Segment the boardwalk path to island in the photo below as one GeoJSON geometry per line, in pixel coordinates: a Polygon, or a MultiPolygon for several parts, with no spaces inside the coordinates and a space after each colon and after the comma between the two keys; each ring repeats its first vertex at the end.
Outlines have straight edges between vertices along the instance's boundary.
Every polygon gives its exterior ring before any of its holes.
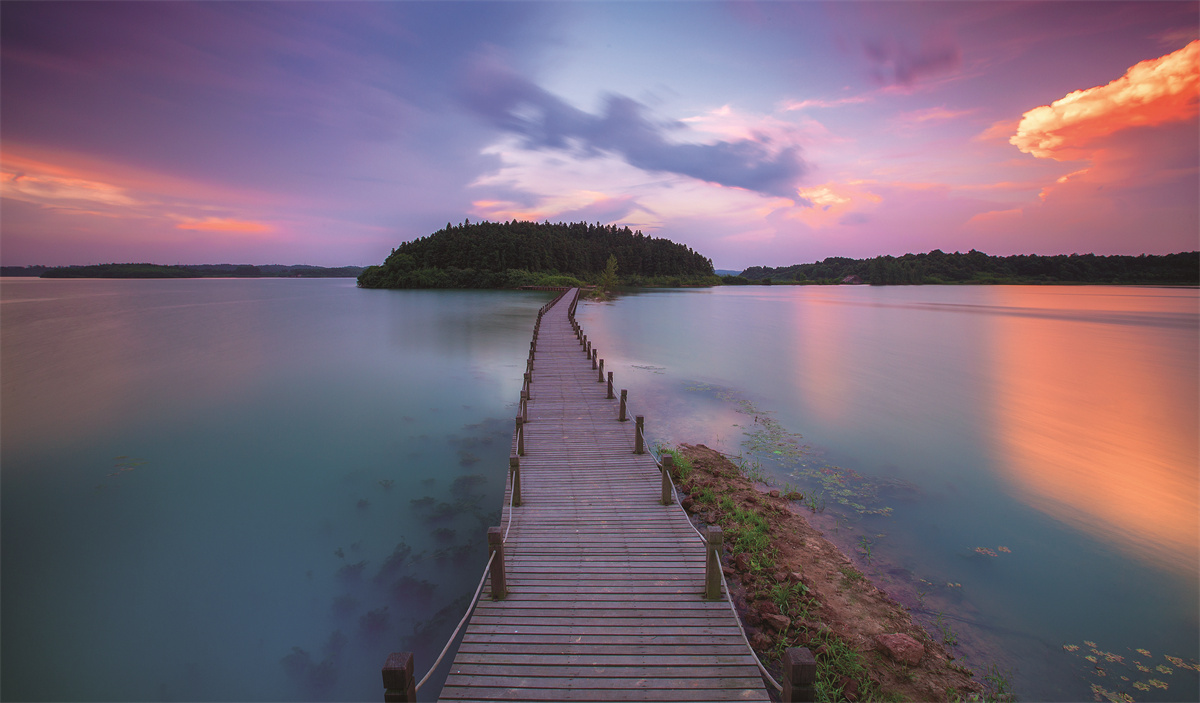
{"type": "Polygon", "coordinates": [[[526,421],[513,439],[513,455],[518,453],[518,436],[523,433],[523,451],[516,472],[510,471],[500,528],[489,539],[503,538],[503,570],[507,596],[493,600],[491,579],[479,597],[441,693],[443,701],[486,700],[690,701],[769,700],[760,673],[725,597],[706,600],[706,546],[677,504],[663,505],[661,473],[651,453],[635,454],[635,420],[619,421],[620,392],[610,398],[608,376],[577,335],[572,314],[580,291],[571,289],[545,308],[535,329],[526,421]],[[514,473],[518,474],[520,505],[511,506],[514,473]]]}

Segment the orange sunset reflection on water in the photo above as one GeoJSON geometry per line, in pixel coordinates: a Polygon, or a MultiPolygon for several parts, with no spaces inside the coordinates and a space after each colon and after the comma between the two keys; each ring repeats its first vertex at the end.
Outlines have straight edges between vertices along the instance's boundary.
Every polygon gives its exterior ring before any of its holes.
{"type": "Polygon", "coordinates": [[[1181,573],[1196,573],[1200,523],[1197,391],[1197,338],[1194,291],[1154,291],[1150,289],[1119,291],[1105,301],[1109,309],[1132,320],[1150,320],[1151,324],[1102,324],[1088,319],[1095,298],[1056,296],[1051,304],[1033,288],[998,291],[1002,306],[1017,312],[997,316],[991,343],[995,356],[995,439],[1002,470],[1015,486],[1018,496],[1046,514],[1093,535],[1136,558],[1181,573]],[[1182,363],[1166,366],[1158,364],[1165,341],[1182,357],[1182,363]]]}

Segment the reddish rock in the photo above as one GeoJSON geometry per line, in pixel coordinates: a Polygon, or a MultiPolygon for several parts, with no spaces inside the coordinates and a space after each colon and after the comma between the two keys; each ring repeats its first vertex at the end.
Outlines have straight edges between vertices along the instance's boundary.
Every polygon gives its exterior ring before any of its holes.
{"type": "Polygon", "coordinates": [[[797,571],[792,571],[787,576],[787,581],[793,584],[803,582],[803,577],[801,573],[797,571]]]}
{"type": "Polygon", "coordinates": [[[779,490],[770,490],[769,495],[773,498],[778,498],[782,495],[781,494],[779,490]]]}
{"type": "Polygon", "coordinates": [[[902,633],[900,634],[882,634],[875,637],[876,644],[893,659],[898,662],[914,665],[918,664],[925,653],[923,645],[912,637],[902,633]]]}
{"type": "Polygon", "coordinates": [[[770,600],[762,600],[755,603],[755,607],[764,615],[768,614],[777,615],[781,614],[781,612],[776,604],[770,600]]]}
{"type": "Polygon", "coordinates": [[[765,650],[770,649],[772,642],[768,636],[760,632],[753,634],[750,638],[750,643],[753,649],[758,650],[765,650]]]}
{"type": "Polygon", "coordinates": [[[779,614],[764,613],[762,616],[763,622],[768,626],[778,632],[782,632],[788,628],[791,624],[791,620],[787,617],[779,614]]]}
{"type": "Polygon", "coordinates": [[[748,572],[750,569],[750,559],[748,554],[744,553],[739,553],[734,558],[735,565],[738,571],[743,572],[748,572]]]}
{"type": "Polygon", "coordinates": [[[845,699],[851,703],[855,702],[859,699],[860,693],[859,683],[849,677],[843,676],[839,683],[842,688],[842,693],[845,699]]]}
{"type": "Polygon", "coordinates": [[[694,504],[693,500],[689,497],[685,497],[681,499],[680,504],[686,511],[691,512],[694,504]]]}

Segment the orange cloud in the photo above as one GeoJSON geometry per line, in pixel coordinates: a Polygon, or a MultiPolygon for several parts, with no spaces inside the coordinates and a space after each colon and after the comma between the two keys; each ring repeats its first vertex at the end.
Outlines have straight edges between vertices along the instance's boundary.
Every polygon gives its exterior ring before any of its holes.
{"type": "Polygon", "coordinates": [[[267,224],[253,221],[228,218],[207,217],[202,219],[186,218],[176,226],[177,229],[235,233],[252,234],[261,234],[273,232],[273,228],[267,224]]]}
{"type": "Polygon", "coordinates": [[[1040,106],[1025,113],[1009,142],[1023,151],[1039,158],[1049,158],[1061,161],[1088,158],[1091,154],[1084,149],[1102,138],[1129,127],[1157,125],[1194,119],[1197,115],[1200,96],[1200,39],[1177,51],[1158,58],[1140,62],[1129,69],[1125,75],[1105,85],[1073,92],[1047,106],[1040,106]]]}

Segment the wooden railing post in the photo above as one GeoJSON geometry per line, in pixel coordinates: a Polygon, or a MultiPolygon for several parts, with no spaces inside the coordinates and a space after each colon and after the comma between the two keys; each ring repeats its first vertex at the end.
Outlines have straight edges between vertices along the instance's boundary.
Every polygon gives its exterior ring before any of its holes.
{"type": "Polygon", "coordinates": [[[531,385],[531,373],[527,372],[524,375],[524,383],[527,387],[531,385]]]}
{"type": "Polygon", "coordinates": [[[600,358],[598,365],[599,372],[598,373],[598,382],[603,384],[604,380],[604,360],[600,358]]]}
{"type": "Polygon", "coordinates": [[[488,534],[489,555],[495,554],[490,570],[491,594],[493,600],[504,600],[507,594],[504,559],[503,536],[502,528],[498,526],[488,527],[488,534]]]}
{"type": "Polygon", "coordinates": [[[620,391],[619,421],[623,422],[628,420],[627,413],[627,394],[628,392],[625,388],[620,391]]]}
{"type": "Polygon", "coordinates": [[[527,390],[521,390],[521,417],[523,423],[528,422],[528,402],[530,397],[527,390]]]}
{"type": "Polygon", "coordinates": [[[721,598],[721,563],[718,555],[723,548],[723,533],[721,527],[709,525],[706,529],[706,547],[707,551],[705,581],[705,599],[710,600],[717,600],[721,598]]]}
{"type": "Polygon", "coordinates": [[[661,472],[662,476],[661,493],[661,501],[663,505],[669,505],[673,502],[672,493],[671,473],[674,464],[672,455],[668,454],[664,454],[662,458],[662,462],[661,472]]]}
{"type": "Polygon", "coordinates": [[[817,666],[814,655],[807,647],[786,649],[782,662],[782,689],[781,700],[787,703],[810,703],[815,700],[815,683],[817,666]]]}
{"type": "Polygon", "coordinates": [[[592,364],[592,368],[595,369],[597,368],[598,353],[597,349],[593,347],[591,356],[592,364]]]}
{"type": "Polygon", "coordinates": [[[592,343],[589,340],[587,343],[586,341],[584,352],[585,350],[585,356],[589,357],[590,359],[592,343]]]}
{"type": "Polygon", "coordinates": [[[385,690],[384,695],[384,703],[415,703],[416,697],[413,654],[409,652],[394,652],[389,654],[382,669],[382,677],[385,690]]]}
{"type": "Polygon", "coordinates": [[[587,335],[585,333],[583,336],[582,334],[581,342],[585,349],[587,348],[589,344],[587,335]]]}
{"type": "Polygon", "coordinates": [[[644,416],[639,415],[635,417],[635,431],[634,454],[644,454],[644,416]]]}
{"type": "Polygon", "coordinates": [[[515,419],[515,432],[517,448],[517,455],[522,457],[525,453],[524,446],[524,435],[523,428],[524,420],[522,416],[518,415],[515,419]]]}
{"type": "Polygon", "coordinates": [[[519,457],[516,455],[510,455],[510,473],[512,484],[512,504],[515,506],[522,506],[520,479],[519,457]]]}
{"type": "Polygon", "coordinates": [[[614,390],[614,385],[613,372],[609,371],[607,375],[607,399],[615,399],[614,390]]]}

